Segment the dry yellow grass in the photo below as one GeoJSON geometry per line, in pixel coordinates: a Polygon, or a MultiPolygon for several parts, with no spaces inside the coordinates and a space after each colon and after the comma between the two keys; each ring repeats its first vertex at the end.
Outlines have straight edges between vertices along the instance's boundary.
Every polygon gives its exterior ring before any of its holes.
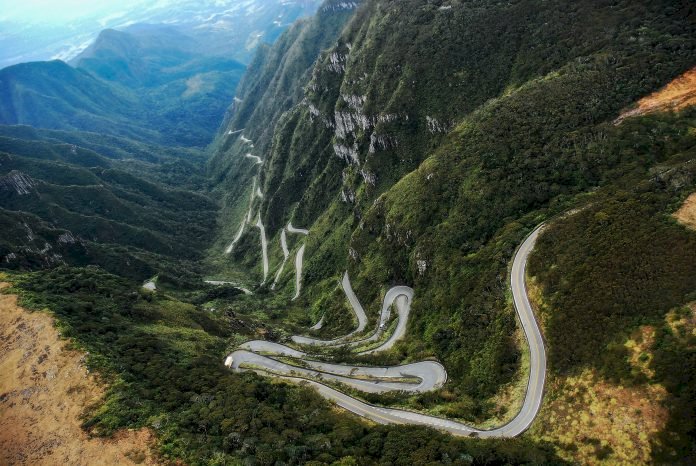
{"type": "MultiPolygon", "coordinates": [[[[90,437],[81,428],[80,418],[86,408],[102,400],[104,391],[93,375],[89,374],[83,362],[84,354],[66,349],[65,344],[54,327],[52,317],[45,313],[27,311],[17,306],[17,296],[0,294],[0,464],[25,465],[90,465],[157,464],[151,446],[155,439],[149,430],[123,431],[108,439],[90,437]]],[[[6,288],[6,284],[0,282],[0,289],[6,288]]]]}
{"type": "Polygon", "coordinates": [[[666,319],[667,323],[671,330],[673,335],[683,344],[689,349],[694,349],[693,337],[696,337],[696,301],[688,305],[690,312],[686,313],[679,313],[674,310],[671,311],[667,314],[666,319]]]}
{"type": "Polygon", "coordinates": [[[679,222],[693,229],[696,229],[696,193],[693,193],[687,198],[680,208],[674,215],[679,222]]]}
{"type": "MultiPolygon", "coordinates": [[[[669,417],[669,413],[663,402],[669,397],[664,387],[658,384],[648,384],[626,387],[601,378],[594,369],[588,368],[573,376],[556,376],[551,373],[547,374],[547,386],[542,410],[532,426],[530,434],[533,438],[553,443],[560,457],[571,462],[581,464],[634,465],[650,464],[652,449],[651,439],[663,429],[669,417]]],[[[652,355],[656,329],[650,326],[643,326],[635,331],[625,343],[631,364],[649,378],[653,375],[649,365],[652,355]]],[[[544,327],[552,310],[544,302],[541,289],[531,278],[528,282],[528,293],[544,327]]]]}
{"type": "Polygon", "coordinates": [[[582,464],[642,465],[651,463],[651,438],[663,429],[669,415],[668,410],[661,405],[668,395],[661,385],[645,385],[637,387],[625,387],[611,383],[597,376],[594,370],[586,369],[577,376],[569,377],[557,377],[550,380],[546,403],[532,431],[534,437],[557,444],[559,457],[582,464]]]}
{"type": "Polygon", "coordinates": [[[655,373],[651,366],[653,358],[652,350],[655,340],[655,335],[656,329],[652,326],[645,326],[641,327],[633,333],[631,337],[624,345],[629,351],[629,360],[632,366],[640,371],[649,379],[654,377],[655,373]]]}
{"type": "Polygon", "coordinates": [[[639,100],[636,107],[621,114],[617,120],[617,123],[628,117],[642,115],[655,112],[670,111],[680,110],[689,106],[696,104],[696,67],[678,77],[661,89],[654,93],[639,100]]]}

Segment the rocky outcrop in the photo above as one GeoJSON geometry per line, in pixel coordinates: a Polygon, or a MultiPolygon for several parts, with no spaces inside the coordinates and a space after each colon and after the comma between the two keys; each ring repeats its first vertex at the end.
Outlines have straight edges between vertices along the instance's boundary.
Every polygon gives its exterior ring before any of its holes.
{"type": "Polygon", "coordinates": [[[26,174],[19,171],[12,171],[4,176],[0,177],[0,191],[7,191],[14,192],[21,196],[31,194],[34,190],[36,183],[31,177],[26,174]]]}

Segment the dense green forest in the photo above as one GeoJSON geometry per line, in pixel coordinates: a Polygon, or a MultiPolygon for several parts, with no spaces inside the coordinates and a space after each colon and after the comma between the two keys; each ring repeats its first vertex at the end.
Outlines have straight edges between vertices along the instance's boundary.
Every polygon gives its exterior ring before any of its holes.
{"type": "MultiPolygon", "coordinates": [[[[483,427],[509,421],[525,383],[525,350],[510,297],[508,269],[516,247],[537,224],[548,222],[528,267],[540,291],[540,316],[547,345],[550,378],[572,376],[588,368],[621,386],[665,385],[669,415],[663,430],[652,442],[654,463],[693,463],[695,395],[693,338],[673,332],[669,316],[689,315],[688,304],[696,300],[696,235],[669,216],[696,187],[696,111],[615,119],[635,102],[696,65],[696,7],[687,0],[545,0],[366,0],[359,2],[326,1],[314,17],[294,23],[274,44],[261,46],[234,94],[240,69],[234,62],[192,58],[189,40],[165,30],[166,48],[154,36],[107,32],[72,67],[58,61],[0,71],[0,121],[44,127],[0,125],[0,264],[27,308],[53,310],[65,335],[90,354],[88,363],[112,384],[105,402],[85,419],[85,428],[104,436],[121,428],[149,426],[157,433],[163,458],[195,464],[559,464],[558,449],[572,452],[574,446],[549,444],[530,434],[507,440],[458,439],[424,428],[374,425],[339,411],[310,389],[226,370],[221,361],[244,340],[263,338],[282,342],[324,317],[324,327],[312,334],[329,339],[355,327],[338,281],[346,269],[373,325],[385,290],[397,284],[416,289],[406,338],[384,355],[359,358],[359,364],[397,364],[433,358],[447,367],[446,386],[424,395],[361,396],[371,402],[444,415],[483,427]],[[302,295],[292,302],[295,280],[289,263],[275,290],[262,281],[260,230],[247,227],[232,251],[225,252],[246,215],[264,223],[273,274],[284,260],[279,237],[287,223],[311,230],[306,240],[287,235],[291,252],[306,244],[302,295]],[[649,361],[652,377],[630,365],[625,340],[645,324],[659,329],[649,361]],[[202,70],[213,73],[216,91],[200,94],[189,112],[180,112],[181,86],[202,70]],[[207,154],[198,149],[213,138],[213,116],[231,104],[207,154]],[[211,277],[239,282],[255,293],[204,284],[211,277]],[[157,292],[140,289],[143,281],[157,276],[157,292]],[[137,101],[139,91],[158,101],[137,101]]],[[[594,461],[613,461],[611,446],[600,445],[594,461]]],[[[337,362],[352,361],[350,353],[326,353],[337,362]]]]}
{"type": "Polygon", "coordinates": [[[206,183],[202,154],[187,150],[166,150],[119,138],[99,138],[93,133],[48,132],[15,126],[0,128],[0,221],[5,227],[0,242],[0,257],[5,268],[19,270],[65,263],[78,266],[98,265],[111,272],[139,281],[161,273],[161,277],[185,287],[198,286],[201,279],[199,260],[210,242],[211,231],[215,228],[218,205],[205,192],[206,183]]]}
{"type": "Polygon", "coordinates": [[[10,276],[26,307],[51,309],[59,319],[61,332],[90,353],[89,367],[104,374],[111,383],[106,403],[87,419],[84,426],[95,434],[107,435],[122,427],[149,426],[158,434],[164,459],[181,458],[189,464],[276,464],[282,462],[289,464],[535,464],[553,462],[555,458],[548,448],[523,440],[486,441],[458,439],[423,428],[397,427],[370,427],[358,419],[338,413],[313,390],[286,384],[271,384],[256,374],[232,374],[221,364],[229,336],[246,337],[253,335],[260,323],[237,316],[233,311],[221,307],[214,313],[190,302],[207,302],[221,293],[217,289],[188,294],[189,303],[163,293],[134,290],[133,283],[94,267],[80,268],[59,267],[51,270],[10,276]]]}
{"type": "MultiPolygon", "coordinates": [[[[275,76],[242,82],[239,95],[244,102],[262,102],[256,115],[244,104],[229,119],[229,129],[244,127],[244,136],[256,142],[255,151],[265,161],[259,178],[264,197],[260,210],[270,239],[271,270],[281,262],[278,232],[289,221],[312,230],[308,238],[303,301],[297,305],[311,311],[306,321],[317,321],[327,311],[322,336],[338,335],[353,325],[344,318],[345,306],[325,304],[341,295],[331,295],[336,280],[347,268],[366,307],[377,310],[381,291],[395,284],[408,284],[418,290],[408,339],[398,345],[392,361],[436,356],[449,369],[449,388],[461,402],[452,406],[452,415],[482,422],[497,409],[490,400],[504,386],[514,381],[520,364],[520,349],[514,339],[515,318],[506,290],[507,265],[515,248],[536,223],[574,206],[574,196],[611,181],[615,170],[621,170],[634,162],[631,151],[622,148],[633,137],[615,129],[611,123],[625,108],[694,64],[694,7],[685,2],[365,2],[336,40],[336,45],[321,54],[311,70],[298,75],[294,89],[304,88],[304,95],[287,94],[292,100],[277,98],[277,88],[269,84],[258,99],[259,87],[287,76],[282,67],[275,76]]],[[[227,173],[218,188],[227,194],[222,216],[228,220],[212,253],[222,271],[238,265],[246,273],[258,274],[260,255],[258,235],[244,235],[227,262],[221,253],[245,212],[253,172],[239,169],[249,148],[236,135],[218,137],[218,153],[210,162],[215,179],[227,173]]],[[[301,313],[273,301],[268,305],[282,314],[301,313]]],[[[283,283],[292,288],[292,277],[288,273],[283,283]]],[[[272,52],[259,57],[273,63],[272,52]]]]}
{"type": "Polygon", "coordinates": [[[696,113],[692,108],[679,116],[657,116],[624,122],[616,131],[627,136],[606,148],[609,153],[619,151],[628,153],[633,163],[611,184],[587,198],[581,211],[552,222],[540,239],[530,262],[530,272],[541,284],[546,301],[542,308],[551,372],[559,374],[574,374],[586,367],[596,368],[603,377],[622,385],[662,384],[667,388],[670,417],[665,429],[654,441],[655,462],[688,464],[696,459],[694,448],[694,416],[686,414],[696,411],[694,334],[685,327],[681,333],[669,324],[668,313],[676,309],[688,316],[693,312],[686,305],[696,300],[696,234],[669,216],[680,206],[685,197],[696,190],[696,168],[693,163],[696,141],[693,131],[696,113]],[[642,326],[654,326],[657,330],[651,356],[643,352],[641,356],[651,371],[642,371],[630,362],[629,347],[624,344],[642,326]]]}

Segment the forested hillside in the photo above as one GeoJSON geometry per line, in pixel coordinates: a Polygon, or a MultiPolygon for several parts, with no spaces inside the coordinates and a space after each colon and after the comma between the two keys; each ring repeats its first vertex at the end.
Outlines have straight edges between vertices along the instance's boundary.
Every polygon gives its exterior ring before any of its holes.
{"type": "Polygon", "coordinates": [[[623,153],[631,162],[612,174],[613,181],[586,199],[582,210],[553,222],[541,237],[530,263],[530,272],[541,292],[538,296],[541,318],[544,322],[553,379],[547,398],[550,402],[540,421],[547,425],[547,432],[535,431],[547,439],[569,430],[553,418],[562,409],[573,410],[576,421],[569,435],[577,435],[575,429],[583,431],[588,439],[604,439],[604,445],[580,442],[580,458],[591,462],[592,452],[627,463],[690,464],[696,459],[694,448],[694,417],[684,413],[693,413],[696,406],[694,371],[694,300],[696,296],[696,233],[673,214],[680,209],[684,199],[696,191],[694,107],[675,115],[658,115],[628,119],[608,130],[614,136],[597,147],[607,154],[623,153]],[[588,424],[588,413],[607,409],[613,414],[588,424]],[[564,407],[561,401],[575,392],[580,397],[564,407]],[[613,398],[612,408],[607,404],[613,398]]]}
{"type": "MultiPolygon", "coordinates": [[[[94,435],[110,435],[122,428],[149,428],[157,436],[162,460],[192,464],[643,464],[691,464],[694,460],[693,314],[696,310],[696,233],[691,226],[696,150],[695,111],[687,96],[674,105],[648,106],[640,100],[696,66],[696,7],[687,0],[429,0],[326,0],[314,16],[292,24],[274,44],[260,46],[237,87],[241,69],[233,60],[198,56],[201,39],[164,27],[108,31],[71,66],[61,62],[27,64],[0,70],[0,133],[0,265],[25,307],[54,311],[63,335],[89,354],[87,363],[111,385],[104,403],[86,414],[84,427],[94,435]],[[529,388],[530,350],[511,299],[511,260],[528,234],[545,222],[529,262],[527,288],[543,334],[548,362],[545,395],[539,416],[518,439],[458,438],[423,427],[378,425],[339,410],[310,388],[226,369],[224,359],[249,339],[291,344],[295,333],[328,340],[356,331],[351,309],[364,306],[364,329],[396,334],[394,313],[383,322],[378,309],[402,312],[403,300],[388,304],[384,293],[396,286],[413,290],[405,336],[381,354],[357,354],[343,347],[312,350],[327,361],[359,368],[428,362],[446,370],[441,386],[426,392],[363,393],[342,384],[326,384],[364,402],[453,420],[484,430],[507,424],[516,415],[529,388]]],[[[399,373],[399,383],[413,382],[413,375],[399,373]]]]}
{"type": "Polygon", "coordinates": [[[60,61],[25,63],[0,70],[0,123],[8,125],[20,124],[56,130],[88,131],[128,138],[150,143],[172,146],[204,147],[210,144],[246,66],[234,60],[199,52],[205,49],[205,44],[172,28],[153,26],[132,27],[127,31],[104,30],[92,45],[72,62],[74,67],[60,61]]]}
{"type": "Polygon", "coordinates": [[[0,128],[0,216],[4,225],[0,246],[3,267],[17,270],[66,264],[82,266],[98,265],[114,273],[138,280],[150,278],[160,271],[173,278],[177,274],[185,282],[193,280],[185,275],[199,268],[195,263],[208,246],[218,207],[204,192],[202,156],[194,151],[171,150],[169,154],[159,148],[121,139],[98,138],[100,143],[90,148],[89,141],[95,134],[48,132],[17,126],[0,128]]]}
{"type": "MultiPolygon", "coordinates": [[[[481,423],[507,419],[515,409],[508,396],[521,378],[524,356],[507,290],[507,268],[514,250],[534,225],[586,202],[583,194],[612,183],[631,170],[646,170],[675,156],[671,151],[644,154],[633,145],[643,144],[643,133],[652,141],[679,137],[650,119],[630,131],[616,129],[613,122],[626,108],[695,65],[694,7],[687,2],[494,2],[394,2],[366,1],[358,8],[331,47],[320,52],[310,69],[299,68],[292,85],[285,67],[278,67],[283,40],[272,50],[261,53],[240,88],[238,98],[218,140],[219,147],[210,167],[221,192],[228,195],[218,242],[210,256],[222,273],[261,283],[261,251],[258,230],[250,229],[225,253],[245,215],[256,218],[256,208],[248,212],[250,190],[260,187],[259,213],[269,245],[270,271],[276,270],[283,261],[280,232],[287,223],[311,230],[306,242],[303,292],[299,301],[289,302],[295,287],[292,273],[283,273],[280,292],[271,292],[264,305],[275,316],[288,316],[299,327],[324,318],[321,338],[345,334],[352,326],[334,284],[347,269],[354,288],[367,308],[378,309],[383,289],[405,283],[416,290],[408,336],[384,362],[438,358],[449,370],[448,388],[432,396],[395,403],[421,409],[445,409],[450,416],[481,423]],[[257,155],[263,162],[258,169],[245,154],[257,155]],[[280,94],[277,82],[291,91],[280,94]]],[[[688,289],[693,283],[674,284],[688,289]]]]}

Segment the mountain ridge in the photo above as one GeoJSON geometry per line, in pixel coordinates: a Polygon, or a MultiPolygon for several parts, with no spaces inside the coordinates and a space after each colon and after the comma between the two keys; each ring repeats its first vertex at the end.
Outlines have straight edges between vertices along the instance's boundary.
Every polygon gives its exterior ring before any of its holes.
{"type": "MultiPolygon", "coordinates": [[[[696,191],[696,110],[693,106],[623,117],[647,97],[696,65],[696,11],[688,1],[499,0],[326,0],[313,17],[297,21],[271,45],[260,46],[234,93],[213,97],[221,121],[208,152],[196,147],[178,147],[177,122],[188,128],[191,117],[168,111],[132,129],[157,133],[154,140],[126,132],[102,136],[89,127],[66,130],[0,125],[0,222],[8,233],[0,238],[0,262],[29,308],[52,308],[68,336],[91,353],[90,363],[114,382],[105,404],[84,423],[98,435],[122,428],[152,426],[165,456],[197,464],[249,463],[388,464],[556,464],[560,463],[691,464],[694,458],[694,420],[685,415],[696,408],[694,359],[695,233],[672,217],[696,191]],[[395,413],[466,428],[468,433],[495,429],[513,420],[527,393],[537,394],[542,408],[526,415],[518,437],[504,440],[452,437],[419,426],[376,426],[340,411],[320,396],[330,392],[332,400],[358,414],[367,405],[378,422],[401,422],[395,413]],[[418,384],[419,375],[367,381],[360,378],[370,371],[391,373],[416,361],[425,361],[439,373],[427,391],[382,392],[418,384]],[[271,377],[297,370],[324,391],[270,381],[251,370],[241,374],[232,354],[262,361],[271,377]],[[524,256],[539,235],[527,267],[514,260],[522,243],[524,256]],[[543,342],[525,339],[532,322],[543,332],[543,342]],[[514,305],[523,295],[533,306],[522,316],[514,305]],[[344,378],[322,377],[327,367],[344,378]],[[548,355],[548,365],[539,370],[540,355],[548,355]]],[[[207,82],[196,78],[209,62],[191,56],[187,39],[171,36],[164,48],[154,26],[107,33],[81,63],[119,90],[123,80],[136,91],[199,98],[207,82]],[[159,86],[164,73],[173,87],[159,86]]]]}

